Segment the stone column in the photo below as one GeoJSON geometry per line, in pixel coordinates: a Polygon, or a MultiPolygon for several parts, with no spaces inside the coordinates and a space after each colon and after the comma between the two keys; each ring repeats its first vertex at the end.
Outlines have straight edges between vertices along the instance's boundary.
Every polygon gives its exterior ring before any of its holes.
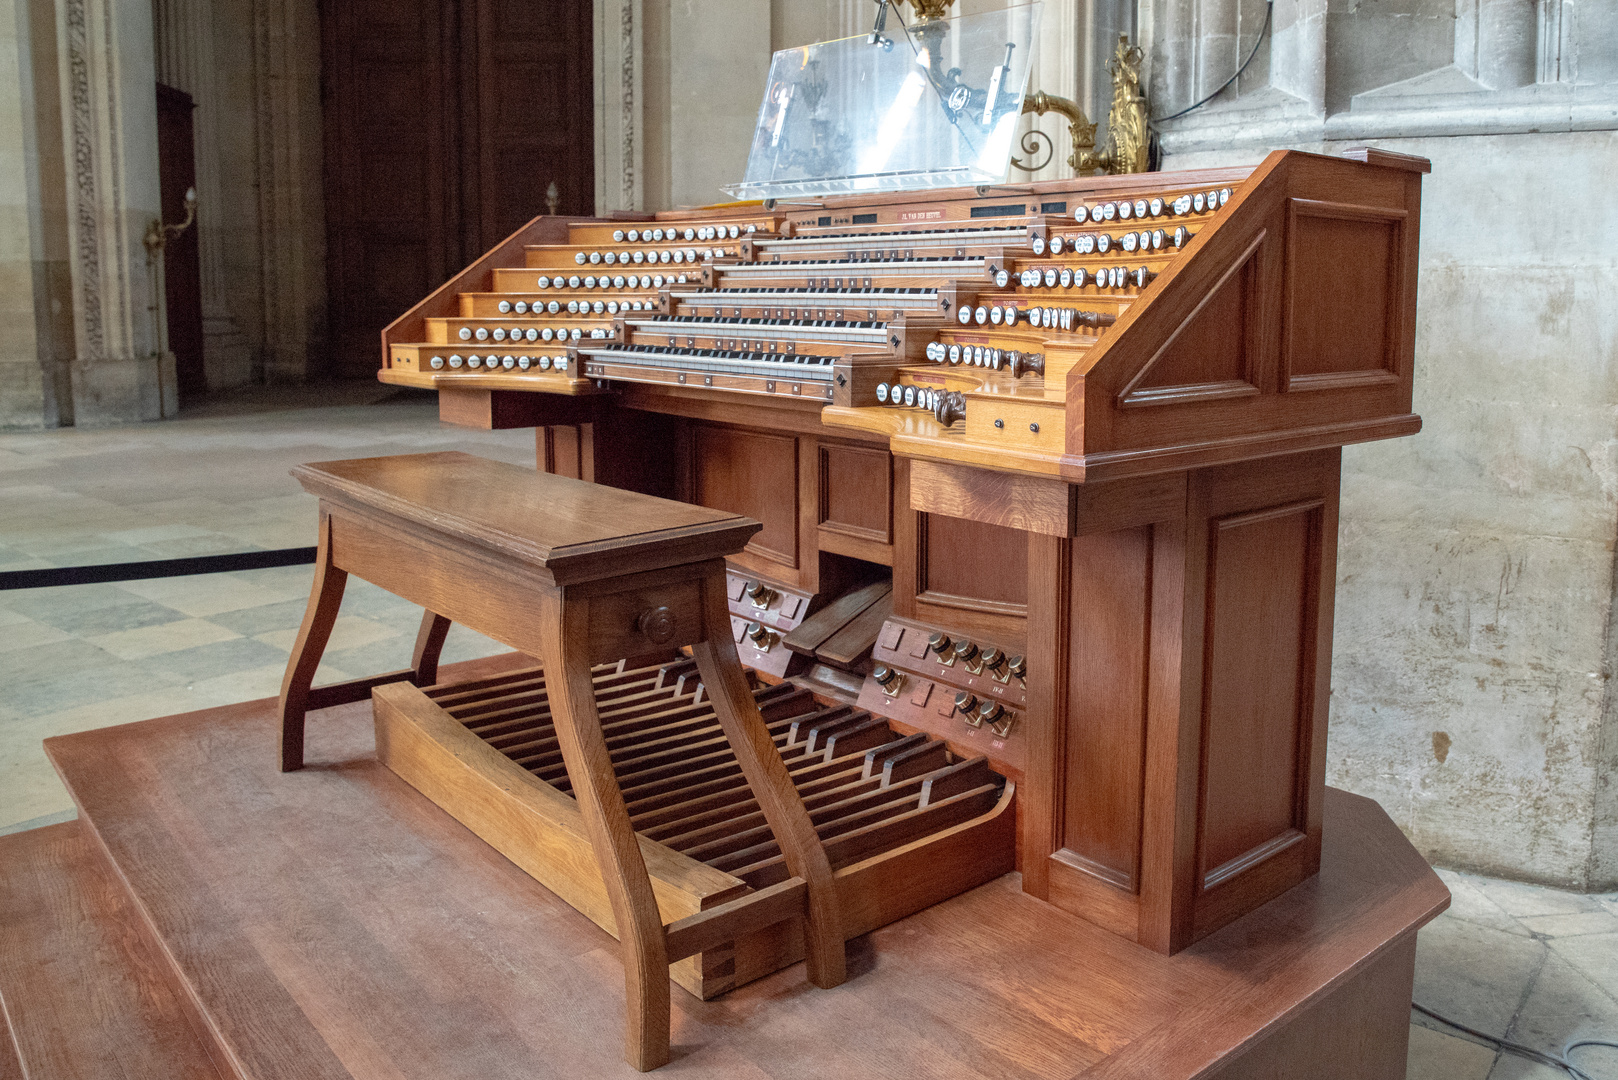
{"type": "Polygon", "coordinates": [[[177,402],[172,354],[162,352],[162,272],[149,264],[141,238],[160,211],[152,24],[150,0],[57,0],[61,93],[68,172],[68,224],[76,354],[71,366],[75,421],[80,424],[154,419],[173,414],[177,402]]]}
{"type": "Polygon", "coordinates": [[[1137,18],[1137,5],[1131,0],[1094,0],[1088,3],[1071,5],[1071,11],[1057,12],[1047,3],[1047,21],[1056,13],[1077,26],[1077,53],[1078,67],[1074,77],[1076,98],[1092,120],[1099,122],[1098,142],[1105,138],[1105,123],[1112,101],[1112,83],[1108,68],[1120,35],[1128,35],[1135,44],[1141,44],[1142,34],[1137,18]]]}
{"type": "Polygon", "coordinates": [[[225,284],[222,196],[218,131],[220,108],[215,60],[213,6],[210,0],[154,0],[157,80],[189,93],[198,106],[194,114],[196,187],[198,194],[197,218],[206,377],[209,388],[224,388],[248,383],[252,375],[252,359],[248,341],[229,309],[225,284]]]}
{"type": "MultiPolygon", "coordinates": [[[[1045,0],[1039,30],[1034,42],[1026,93],[1044,92],[1076,101],[1095,120],[1105,123],[1105,105],[1099,119],[1087,100],[1087,78],[1093,65],[1094,24],[1098,12],[1124,5],[1110,2],[1082,5],[1076,0],[1045,0]]],[[[1027,161],[1031,156],[1023,153],[1020,134],[1037,128],[1054,143],[1048,164],[1031,174],[1013,166],[1007,178],[1012,182],[1064,179],[1072,174],[1066,163],[1071,151],[1067,120],[1059,114],[1049,113],[1042,117],[1026,114],[1019,125],[1019,141],[1012,154],[1027,161]]]]}
{"type": "Polygon", "coordinates": [[[1179,111],[1199,99],[1198,64],[1198,0],[1151,0],[1150,70],[1147,81],[1154,114],[1162,115],[1179,111]]]}
{"type": "Polygon", "coordinates": [[[1271,40],[1267,46],[1270,63],[1270,84],[1299,99],[1314,113],[1323,116],[1325,111],[1327,62],[1326,49],[1327,0],[1275,0],[1271,40]]]}
{"type": "Polygon", "coordinates": [[[55,15],[50,0],[0,0],[0,429],[52,427],[73,422],[70,362],[72,355],[72,293],[68,268],[60,99],[56,63],[55,15]]]}
{"type": "Polygon", "coordinates": [[[596,213],[606,214],[616,210],[639,210],[645,206],[644,154],[643,21],[642,0],[594,0],[595,162],[596,213]]]}
{"type": "Polygon", "coordinates": [[[295,383],[320,376],[311,354],[324,348],[326,329],[325,243],[320,90],[320,24],[315,0],[252,0],[256,155],[259,207],[259,242],[263,295],[263,380],[270,383],[295,383]]]}
{"type": "Polygon", "coordinates": [[[685,0],[666,9],[666,114],[667,190],[665,206],[696,205],[725,200],[726,196],[720,185],[742,179],[772,55],[770,0],[685,0]]]}
{"type": "Polygon", "coordinates": [[[1572,0],[1536,0],[1537,41],[1536,58],[1536,82],[1544,83],[1572,82],[1576,77],[1572,50],[1566,47],[1570,35],[1572,19],[1572,0]]]}
{"type": "Polygon", "coordinates": [[[1456,0],[1455,63],[1461,71],[1491,89],[1508,89],[1530,85],[1536,81],[1536,69],[1539,65],[1537,24],[1539,20],[1534,5],[1527,0],[1456,0]]]}

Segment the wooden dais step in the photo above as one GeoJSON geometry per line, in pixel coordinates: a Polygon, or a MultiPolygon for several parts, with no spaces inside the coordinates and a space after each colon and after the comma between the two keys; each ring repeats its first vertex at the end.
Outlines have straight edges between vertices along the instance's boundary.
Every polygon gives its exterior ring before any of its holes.
{"type": "Polygon", "coordinates": [[[141,916],[82,824],[75,821],[0,837],[0,1039],[0,1080],[95,1080],[118,1077],[172,1080],[220,1080],[207,1046],[188,1019],[185,994],[149,940],[141,916]]]}
{"type": "MultiPolygon", "coordinates": [[[[236,1075],[253,1080],[519,1080],[629,1076],[618,1052],[623,988],[615,941],[374,760],[372,709],[358,702],[325,711],[311,730],[307,768],[289,776],[278,771],[276,702],[262,701],[49,739],[45,746],[174,974],[236,1075]]],[[[997,1077],[1186,1080],[1392,1080],[1403,1075],[1415,931],[1449,902],[1446,890],[1385,814],[1371,801],[1327,788],[1322,874],[1174,956],[1162,956],[1025,894],[1014,874],[929,907],[849,945],[854,978],[836,989],[807,993],[801,971],[786,969],[710,1001],[673,994],[675,1052],[668,1073],[711,1080],[811,1077],[997,1077]]],[[[75,987],[32,1014],[46,1023],[83,1024],[99,998],[75,987]]],[[[185,1077],[184,1070],[132,1069],[82,1076],[185,1077]]],[[[465,681],[495,669],[478,662],[445,675],[465,681]]],[[[38,973],[42,984],[72,973],[70,963],[38,973]]],[[[0,857],[0,879],[19,873],[17,859],[0,857]]]]}
{"type": "MultiPolygon", "coordinates": [[[[754,690],[755,701],[828,855],[849,939],[1011,871],[1015,858],[1013,786],[980,758],[956,761],[936,739],[898,734],[884,720],[858,708],[821,705],[805,690],[786,683],[754,690]]],[[[602,664],[593,669],[594,694],[618,787],[623,793],[670,937],[694,933],[717,911],[746,897],[788,887],[788,868],[689,660],[642,666],[602,664]]],[[[542,668],[530,667],[486,679],[421,688],[399,682],[374,690],[378,756],[382,762],[605,930],[617,932],[562,759],[542,668]]],[[[669,967],[672,979],[698,997],[711,998],[802,959],[801,935],[779,921],[738,937],[721,938],[669,967]]]]}

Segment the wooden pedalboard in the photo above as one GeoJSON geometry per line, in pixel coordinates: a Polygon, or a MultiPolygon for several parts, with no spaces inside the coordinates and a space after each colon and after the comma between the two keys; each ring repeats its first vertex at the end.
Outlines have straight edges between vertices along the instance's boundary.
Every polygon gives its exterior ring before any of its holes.
{"type": "MultiPolygon", "coordinates": [[[[799,686],[782,683],[754,690],[758,705],[822,839],[836,879],[846,936],[853,938],[1007,873],[1015,864],[1014,785],[978,757],[961,759],[923,733],[901,736],[882,718],[850,705],[824,705],[799,686]]],[[[377,755],[389,768],[604,930],[617,931],[557,744],[541,668],[533,667],[469,682],[420,688],[399,682],[374,689],[377,755]]],[[[617,779],[630,811],[665,924],[786,879],[784,860],[740,772],[690,660],[648,666],[604,665],[594,668],[595,694],[617,779]]],[[[795,923],[785,922],[670,965],[671,978],[692,993],[707,1000],[802,959],[801,936],[795,923]]]]}

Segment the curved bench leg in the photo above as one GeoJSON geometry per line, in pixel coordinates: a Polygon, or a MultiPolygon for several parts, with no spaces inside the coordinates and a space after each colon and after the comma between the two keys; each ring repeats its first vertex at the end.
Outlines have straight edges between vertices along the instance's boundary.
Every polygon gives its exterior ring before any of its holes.
{"type": "Polygon", "coordinates": [[[332,564],[330,549],[331,524],[329,516],[322,512],[319,524],[316,564],[310,599],[283,678],[278,710],[281,723],[281,770],[285,772],[300,769],[304,762],[305,717],[309,708],[309,691],[339,610],[348,573],[332,564]]]}
{"type": "Polygon", "coordinates": [[[424,613],[412,656],[411,667],[413,684],[419,686],[430,686],[437,682],[439,660],[452,621],[429,610],[424,613]]]}
{"type": "Polygon", "coordinates": [[[541,600],[542,657],[554,725],[566,769],[603,877],[622,949],[626,998],[626,1061],[641,1072],[657,1068],[669,1061],[670,990],[666,934],[636,834],[615,777],[595,702],[589,648],[589,599],[564,600],[552,593],[541,600]]]}
{"type": "Polygon", "coordinates": [[[770,828],[779,843],[790,874],[808,883],[808,914],[805,923],[805,953],[807,974],[811,984],[825,989],[842,984],[847,978],[845,942],[835,882],[823,847],[787,769],[760,714],[729,633],[730,624],[722,574],[702,581],[703,620],[708,630],[708,640],[692,645],[692,652],[722,728],[770,828]]]}

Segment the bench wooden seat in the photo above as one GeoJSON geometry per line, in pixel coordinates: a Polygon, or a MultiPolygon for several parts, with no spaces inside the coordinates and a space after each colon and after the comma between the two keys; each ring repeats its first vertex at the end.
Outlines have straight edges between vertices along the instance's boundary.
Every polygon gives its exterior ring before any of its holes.
{"type": "Polygon", "coordinates": [[[546,672],[558,742],[606,888],[623,950],[626,986],[626,1059],[639,1070],[655,1068],[669,1060],[669,963],[758,928],[802,917],[809,981],[820,987],[836,986],[847,977],[840,913],[827,857],[756,705],[736,653],[725,600],[724,556],[739,552],[761,525],[742,517],[451,452],[310,464],[292,472],[320,502],[317,566],[310,602],[288,665],[280,701],[283,771],[302,767],[305,714],[312,708],[358,699],[386,681],[431,682],[449,622],[461,623],[540,660],[546,672]],[[720,723],[788,864],[788,880],[664,927],[623,797],[617,786],[592,691],[591,665],[690,645],[720,723]],[[427,609],[411,669],[328,687],[310,689],[350,572],[427,609]]]}

